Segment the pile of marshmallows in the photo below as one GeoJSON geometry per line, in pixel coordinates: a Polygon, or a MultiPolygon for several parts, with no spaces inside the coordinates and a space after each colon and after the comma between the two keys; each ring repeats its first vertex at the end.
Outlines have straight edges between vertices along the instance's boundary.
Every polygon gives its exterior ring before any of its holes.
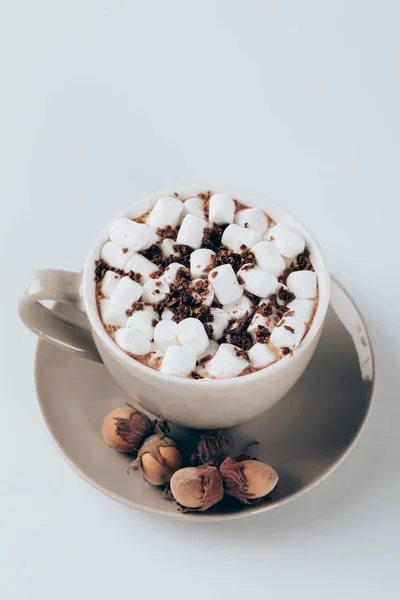
{"type": "Polygon", "coordinates": [[[312,317],[317,290],[317,279],[314,271],[296,271],[287,276],[286,286],[278,282],[277,278],[297,255],[305,250],[305,241],[299,233],[283,223],[274,224],[268,228],[268,217],[258,208],[246,208],[235,213],[235,202],[228,194],[216,193],[209,199],[209,221],[205,219],[203,199],[197,197],[182,201],[175,197],[161,197],[146,218],[146,223],[139,223],[127,218],[119,218],[110,226],[109,239],[101,249],[101,259],[113,267],[140,274],[140,282],[108,270],[102,282],[101,316],[104,324],[118,327],[114,334],[115,342],[126,352],[135,356],[149,355],[147,364],[166,373],[185,378],[195,371],[201,376],[221,379],[239,376],[247,367],[262,368],[275,361],[282,348],[294,349],[299,345],[306,331],[306,325],[312,317]],[[165,299],[181,266],[175,244],[184,244],[193,249],[190,258],[190,268],[194,285],[198,280],[207,281],[207,288],[200,298],[205,305],[211,306],[214,296],[223,307],[211,307],[213,335],[210,341],[201,320],[189,317],[178,323],[172,321],[173,312],[167,308],[160,314],[153,308],[165,299]],[[215,252],[202,246],[204,229],[212,224],[229,224],[222,235],[222,244],[239,254],[244,245],[254,253],[257,266],[245,265],[236,273],[228,263],[209,270],[215,252]],[[275,325],[272,318],[257,313],[250,299],[244,294],[245,290],[261,298],[259,305],[268,303],[270,295],[277,293],[282,287],[294,293],[297,298],[289,303],[290,313],[275,325]],[[218,343],[229,323],[255,313],[248,329],[255,343],[248,352],[249,362],[234,344],[218,343]],[[149,276],[160,268],[138,253],[158,242],[163,253],[172,262],[157,280],[149,276]],[[167,226],[174,228],[180,225],[176,240],[159,238],[156,231],[167,226]],[[268,344],[257,343],[255,333],[260,324],[271,332],[268,344]],[[143,310],[137,310],[127,318],[126,312],[137,300],[146,303],[143,310]],[[201,358],[212,357],[205,364],[201,364],[201,358]]]}

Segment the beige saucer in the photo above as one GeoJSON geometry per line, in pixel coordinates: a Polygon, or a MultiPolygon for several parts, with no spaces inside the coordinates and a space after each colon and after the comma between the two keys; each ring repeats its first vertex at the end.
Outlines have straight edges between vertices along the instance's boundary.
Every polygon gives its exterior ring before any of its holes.
{"type": "MultiPolygon", "coordinates": [[[[280,481],[273,502],[244,507],[233,501],[224,501],[206,513],[179,513],[171,502],[161,497],[161,491],[149,485],[136,473],[126,474],[126,466],[131,460],[107,447],[102,439],[101,430],[102,419],[109,411],[125,403],[125,398],[103,365],[81,358],[75,354],[56,348],[44,341],[38,341],[36,357],[36,386],[40,406],[49,429],[61,451],[74,468],[94,486],[116,499],[133,507],[182,519],[217,520],[243,517],[274,508],[308,490],[330,473],[341,461],[351,448],[361,431],[371,405],[375,378],[373,352],[363,319],[347,293],[333,279],[331,293],[331,304],[319,345],[311,362],[305,373],[284,399],[257,419],[249,423],[225,431],[230,443],[233,456],[242,453],[251,442],[259,442],[250,448],[252,454],[274,466],[280,475],[280,481]]],[[[171,436],[181,443],[186,455],[195,449],[198,432],[173,427],[171,436]]],[[[71,309],[63,306],[58,311],[71,314],[71,309]]]]}

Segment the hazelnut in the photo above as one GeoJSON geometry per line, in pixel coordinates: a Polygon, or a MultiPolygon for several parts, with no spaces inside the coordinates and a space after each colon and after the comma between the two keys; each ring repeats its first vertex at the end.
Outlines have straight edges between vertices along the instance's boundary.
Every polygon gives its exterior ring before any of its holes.
{"type": "Polygon", "coordinates": [[[181,506],[183,510],[201,511],[205,511],[222,499],[224,494],[222,479],[217,468],[209,465],[205,465],[198,467],[189,467],[181,469],[175,472],[170,481],[170,492],[176,502],[181,506]]]}
{"type": "Polygon", "coordinates": [[[249,504],[266,496],[274,489],[278,482],[279,477],[276,471],[270,466],[262,462],[255,459],[247,459],[241,460],[228,457],[220,466],[220,470],[223,480],[226,493],[236,498],[245,504],[249,504]]]}
{"type": "Polygon", "coordinates": [[[177,445],[174,441],[162,434],[154,434],[145,440],[138,453],[138,458],[129,465],[128,469],[140,470],[144,478],[150,483],[154,485],[159,486],[167,484],[173,474],[182,466],[182,457],[177,445]]]}
{"type": "Polygon", "coordinates": [[[152,424],[149,418],[144,414],[132,407],[122,407],[112,411],[104,418],[102,430],[105,441],[112,448],[120,452],[129,453],[136,452],[140,447],[144,440],[152,431],[152,424]]]}
{"type": "Polygon", "coordinates": [[[192,456],[192,460],[193,464],[207,464],[218,467],[229,455],[228,441],[222,434],[221,430],[217,430],[212,432],[201,435],[198,445],[198,453],[192,456]]]}

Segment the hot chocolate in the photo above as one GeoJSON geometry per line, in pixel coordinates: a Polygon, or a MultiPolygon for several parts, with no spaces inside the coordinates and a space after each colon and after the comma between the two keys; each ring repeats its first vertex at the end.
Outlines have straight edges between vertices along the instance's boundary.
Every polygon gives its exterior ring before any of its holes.
{"type": "Polygon", "coordinates": [[[249,374],[290,356],[301,343],[311,324],[318,300],[317,278],[303,237],[295,230],[283,223],[276,223],[260,209],[245,206],[226,194],[208,192],[188,199],[172,196],[160,198],[150,212],[134,219],[120,218],[111,225],[108,240],[103,246],[95,268],[98,310],[107,333],[124,352],[151,368],[180,377],[224,379],[249,374]]]}

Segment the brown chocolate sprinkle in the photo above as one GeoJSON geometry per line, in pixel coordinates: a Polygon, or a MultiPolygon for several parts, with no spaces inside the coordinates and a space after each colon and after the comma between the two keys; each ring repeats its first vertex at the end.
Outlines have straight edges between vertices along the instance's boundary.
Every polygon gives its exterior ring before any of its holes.
{"type": "Polygon", "coordinates": [[[144,250],[139,253],[159,267],[164,268],[167,266],[168,262],[166,258],[162,252],[161,248],[155,244],[154,244],[145,250],[144,250]]]}
{"type": "Polygon", "coordinates": [[[161,269],[149,274],[149,277],[153,279],[158,279],[163,273],[164,272],[163,269],[161,269]]]}
{"type": "Polygon", "coordinates": [[[250,361],[248,353],[242,349],[238,347],[236,348],[235,349],[235,353],[237,357],[239,357],[243,358],[247,361],[250,361]]]}
{"type": "Polygon", "coordinates": [[[214,271],[211,275],[212,278],[216,278],[218,274],[218,271],[214,271]]]}
{"type": "Polygon", "coordinates": [[[293,334],[295,331],[293,327],[286,325],[284,325],[284,328],[289,331],[293,334]]]}
{"type": "Polygon", "coordinates": [[[237,279],[239,284],[242,285],[245,283],[243,277],[242,279],[241,275],[237,275],[237,279]]]}
{"type": "Polygon", "coordinates": [[[131,308],[126,311],[127,316],[130,316],[135,312],[143,310],[146,304],[143,302],[139,301],[135,303],[134,303],[131,308]]]}
{"type": "Polygon", "coordinates": [[[173,195],[177,198],[179,198],[179,194],[176,192],[174,192],[173,195]]]}
{"type": "Polygon", "coordinates": [[[278,293],[278,298],[286,304],[287,304],[295,299],[295,294],[292,292],[284,288],[281,288],[278,293]]]}
{"type": "Polygon", "coordinates": [[[170,225],[166,225],[166,227],[164,228],[158,228],[156,229],[156,233],[160,238],[161,242],[165,239],[176,239],[178,233],[179,227],[175,228],[175,229],[170,225]]]}
{"type": "MultiPolygon", "coordinates": [[[[156,281],[154,285],[159,288],[160,287],[162,286],[162,282],[160,281],[156,281]]],[[[159,293],[159,290],[158,291],[159,293]]]]}
{"type": "Polygon", "coordinates": [[[104,261],[102,260],[99,260],[95,261],[96,268],[95,269],[95,275],[94,279],[96,283],[101,282],[105,275],[107,271],[111,271],[116,273],[122,276],[125,275],[124,271],[121,269],[116,268],[109,265],[104,261]]]}
{"type": "Polygon", "coordinates": [[[259,325],[256,329],[254,333],[254,334],[256,338],[259,343],[267,343],[269,339],[270,335],[270,334],[269,330],[265,327],[261,325],[259,325]]]}
{"type": "Polygon", "coordinates": [[[199,360],[200,365],[201,364],[203,364],[207,362],[213,357],[210,355],[208,355],[204,357],[199,360]]]}
{"type": "Polygon", "coordinates": [[[251,319],[245,317],[245,318],[238,320],[229,326],[225,331],[222,340],[234,345],[246,351],[250,349],[253,344],[251,337],[247,330],[251,319]]]}
{"type": "Polygon", "coordinates": [[[283,355],[287,355],[291,353],[291,351],[289,347],[286,347],[282,348],[282,353],[283,355]]]}
{"type": "Polygon", "coordinates": [[[182,244],[174,244],[174,249],[180,254],[179,261],[184,267],[190,268],[190,256],[192,252],[192,248],[186,245],[182,244]]]}
{"type": "Polygon", "coordinates": [[[123,248],[122,249],[122,253],[125,254],[129,251],[129,249],[125,247],[123,248]]]}
{"type": "Polygon", "coordinates": [[[193,379],[203,379],[203,377],[198,373],[196,371],[192,371],[191,375],[193,379]]]}
{"type": "Polygon", "coordinates": [[[279,282],[284,283],[286,282],[287,278],[292,272],[304,270],[313,270],[313,268],[309,256],[309,251],[306,247],[306,249],[296,257],[295,261],[291,263],[291,264],[283,273],[278,279],[279,282]]]}
{"type": "Polygon", "coordinates": [[[136,273],[132,270],[124,274],[126,275],[134,281],[138,283],[140,282],[141,275],[140,273],[136,273]]]}
{"type": "Polygon", "coordinates": [[[217,253],[219,251],[221,244],[222,235],[228,224],[214,224],[210,227],[204,228],[202,247],[210,249],[217,253]]]}

